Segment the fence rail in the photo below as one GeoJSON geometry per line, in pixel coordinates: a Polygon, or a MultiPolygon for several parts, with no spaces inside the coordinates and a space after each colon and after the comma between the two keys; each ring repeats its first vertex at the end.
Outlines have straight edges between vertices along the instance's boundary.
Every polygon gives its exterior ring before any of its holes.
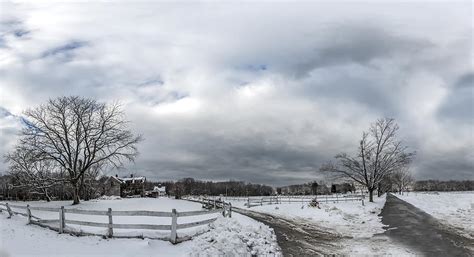
{"type": "MultiPolygon", "coordinates": [[[[97,227],[108,228],[107,237],[114,237],[113,232],[114,229],[135,229],[158,230],[170,231],[170,235],[169,239],[172,243],[176,243],[180,241],[177,235],[177,230],[204,225],[214,222],[217,218],[212,218],[199,221],[178,224],[178,217],[185,217],[196,216],[220,213],[225,217],[231,217],[232,209],[230,203],[220,202],[215,202],[212,210],[200,211],[193,211],[179,212],[174,209],[170,212],[150,211],[114,211],[110,208],[106,211],[97,210],[65,209],[63,205],[60,208],[14,205],[7,203],[0,203],[0,212],[7,211],[10,219],[15,214],[22,215],[28,218],[28,224],[35,224],[55,230],[61,233],[82,234],[69,229],[65,226],[69,224],[97,227]],[[171,225],[143,224],[121,224],[113,223],[113,216],[141,216],[164,217],[171,217],[171,225]],[[108,223],[66,219],[66,214],[96,215],[99,216],[108,216],[108,223]],[[31,213],[31,210],[53,212],[58,212],[58,219],[41,219],[31,213]],[[27,210],[25,214],[11,209],[27,210]]],[[[85,235],[102,235],[91,233],[83,233],[85,235]]]]}
{"type": "Polygon", "coordinates": [[[247,203],[243,204],[249,208],[257,206],[277,204],[287,203],[288,204],[296,203],[307,204],[316,201],[319,203],[325,203],[334,202],[334,203],[350,201],[361,201],[364,205],[364,195],[344,195],[338,196],[340,195],[330,196],[327,195],[323,196],[301,197],[298,198],[296,197],[288,197],[276,196],[262,197],[259,199],[251,198],[247,198],[247,203]]]}
{"type": "MultiPolygon", "coordinates": [[[[193,197],[187,197],[183,199],[185,199],[189,201],[197,202],[202,204],[202,207],[206,209],[210,209],[214,208],[214,209],[218,208],[222,210],[222,212],[223,216],[232,217],[232,205],[230,202],[226,202],[222,200],[216,198],[210,199],[212,198],[198,197],[199,198],[193,197]]],[[[195,215],[201,215],[197,213],[201,211],[196,211],[198,212],[192,212],[182,213],[179,215],[185,216],[189,214],[196,213],[195,215]]]]}
{"type": "Polygon", "coordinates": [[[216,196],[209,198],[205,198],[211,201],[218,199],[223,199],[226,201],[245,201],[244,206],[247,206],[248,208],[257,206],[277,204],[292,204],[296,203],[305,204],[309,203],[315,200],[320,203],[338,202],[355,201],[360,201],[364,204],[365,195],[361,194],[354,194],[340,195],[337,194],[333,195],[304,195],[300,196],[292,195],[265,196],[234,197],[230,197],[222,196],[218,197],[216,196]]]}

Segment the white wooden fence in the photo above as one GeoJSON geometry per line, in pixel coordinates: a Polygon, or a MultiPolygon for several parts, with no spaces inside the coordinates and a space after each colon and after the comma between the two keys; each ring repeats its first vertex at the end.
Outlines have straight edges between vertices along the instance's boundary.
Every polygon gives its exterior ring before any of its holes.
{"type": "MultiPolygon", "coordinates": [[[[302,196],[294,195],[263,196],[237,197],[224,197],[226,196],[218,197],[228,201],[243,201],[247,202],[244,205],[248,207],[277,204],[299,204],[307,204],[316,199],[320,203],[328,203],[332,202],[334,203],[350,201],[360,201],[364,204],[365,195],[361,194],[335,194],[333,195],[300,195],[302,196]]],[[[212,198],[218,198],[217,196],[212,198]]]]}
{"type": "MultiPolygon", "coordinates": [[[[33,224],[52,229],[61,233],[66,233],[78,235],[94,235],[103,236],[102,234],[79,232],[70,229],[65,225],[70,224],[107,228],[107,237],[114,237],[114,228],[117,229],[136,229],[159,230],[170,230],[170,235],[169,240],[174,244],[190,238],[178,238],[177,234],[177,230],[204,225],[214,222],[218,217],[194,222],[178,224],[178,217],[185,217],[221,213],[225,217],[231,217],[232,208],[226,208],[226,204],[220,205],[213,205],[216,207],[212,210],[179,212],[174,209],[170,212],[148,211],[113,211],[110,207],[107,211],[95,210],[67,209],[62,206],[60,208],[46,207],[39,207],[15,205],[7,203],[0,203],[0,212],[7,211],[10,219],[15,214],[21,215],[28,218],[28,224],[33,224]],[[144,224],[117,224],[113,223],[113,216],[141,216],[164,217],[171,217],[171,225],[144,224]],[[67,219],[65,214],[68,214],[74,214],[91,215],[108,216],[108,223],[104,223],[67,219]],[[58,219],[42,219],[32,214],[34,210],[39,211],[54,212],[58,212],[58,219]],[[25,213],[18,211],[19,210],[25,210],[25,213]],[[216,209],[221,206],[222,209],[216,209]]],[[[115,236],[116,237],[125,237],[129,238],[134,236],[115,236]]]]}

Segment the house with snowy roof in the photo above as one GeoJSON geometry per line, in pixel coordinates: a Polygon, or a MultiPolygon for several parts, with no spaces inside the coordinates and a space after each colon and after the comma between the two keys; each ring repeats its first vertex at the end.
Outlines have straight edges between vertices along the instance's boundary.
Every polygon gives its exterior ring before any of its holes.
{"type": "Polygon", "coordinates": [[[152,196],[155,197],[159,197],[168,195],[166,193],[166,186],[162,186],[161,184],[159,185],[154,187],[153,191],[152,192],[152,196]]]}
{"type": "Polygon", "coordinates": [[[111,196],[119,196],[123,197],[132,196],[141,196],[141,197],[145,196],[145,187],[146,177],[135,177],[131,173],[130,177],[126,177],[122,178],[118,177],[118,175],[112,176],[105,180],[103,189],[104,195],[111,196]]]}

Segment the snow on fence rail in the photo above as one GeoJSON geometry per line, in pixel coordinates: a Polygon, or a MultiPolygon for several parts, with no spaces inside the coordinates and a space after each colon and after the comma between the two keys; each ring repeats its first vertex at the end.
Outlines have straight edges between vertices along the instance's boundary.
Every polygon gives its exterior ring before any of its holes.
{"type": "Polygon", "coordinates": [[[213,209],[219,208],[223,210],[223,215],[226,216],[231,217],[232,213],[232,205],[230,202],[226,202],[216,198],[214,198],[196,197],[189,196],[189,197],[182,198],[191,201],[201,203],[203,208],[208,209],[210,209],[215,208],[213,209]]]}
{"type": "MultiPolygon", "coordinates": [[[[215,221],[218,217],[193,222],[177,224],[178,217],[184,217],[204,215],[216,213],[221,213],[225,217],[231,217],[232,210],[229,204],[224,203],[220,204],[214,204],[214,210],[178,212],[173,208],[171,212],[149,211],[114,211],[110,208],[106,211],[95,210],[65,209],[63,205],[60,208],[13,205],[8,203],[0,203],[0,213],[4,210],[8,212],[10,218],[15,214],[21,215],[28,218],[28,224],[33,224],[52,229],[61,233],[68,233],[78,235],[94,235],[103,236],[102,234],[79,232],[67,229],[66,224],[70,224],[108,228],[106,237],[114,237],[113,229],[137,229],[160,230],[167,230],[171,231],[169,239],[172,243],[178,243],[186,238],[178,238],[177,234],[177,230],[209,224],[215,221]],[[141,216],[164,217],[171,217],[171,225],[142,224],[119,224],[113,223],[113,216],[141,216]],[[65,213],[73,214],[90,215],[108,216],[108,223],[105,223],[67,219],[65,213]],[[42,219],[32,214],[32,210],[52,212],[58,212],[58,219],[42,219]],[[26,213],[23,213],[12,209],[26,210],[26,213]]],[[[114,236],[117,237],[139,237],[137,236],[114,236]]]]}
{"type": "Polygon", "coordinates": [[[326,203],[331,202],[338,203],[336,202],[355,201],[360,201],[364,204],[365,195],[361,194],[354,194],[340,195],[337,194],[333,195],[306,195],[298,196],[294,195],[288,196],[261,196],[239,197],[219,197],[229,201],[245,201],[244,206],[250,207],[266,205],[278,204],[287,203],[289,204],[294,203],[300,203],[302,204],[309,203],[315,199],[319,202],[324,202],[326,203]]]}

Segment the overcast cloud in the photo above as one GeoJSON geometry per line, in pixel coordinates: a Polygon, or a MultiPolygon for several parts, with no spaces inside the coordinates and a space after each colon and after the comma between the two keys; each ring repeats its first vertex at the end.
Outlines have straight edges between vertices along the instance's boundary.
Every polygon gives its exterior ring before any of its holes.
{"type": "MultiPolygon", "coordinates": [[[[66,95],[79,95],[105,101],[117,100],[123,103],[134,130],[145,138],[139,147],[141,153],[138,160],[118,173],[125,175],[130,171],[154,179],[178,179],[184,177],[218,180],[233,179],[277,185],[297,183],[323,177],[318,171],[320,165],[340,152],[353,152],[363,131],[378,117],[394,117],[401,127],[400,136],[418,154],[412,169],[418,179],[474,179],[474,92],[472,2],[377,3],[373,2],[263,3],[238,2],[216,3],[158,3],[146,2],[72,3],[24,2],[1,2],[0,10],[0,139],[2,155],[12,147],[20,124],[18,120],[23,110],[45,102],[48,98],[66,95]]],[[[6,165],[1,163],[0,172],[6,171],[6,165]]]]}

